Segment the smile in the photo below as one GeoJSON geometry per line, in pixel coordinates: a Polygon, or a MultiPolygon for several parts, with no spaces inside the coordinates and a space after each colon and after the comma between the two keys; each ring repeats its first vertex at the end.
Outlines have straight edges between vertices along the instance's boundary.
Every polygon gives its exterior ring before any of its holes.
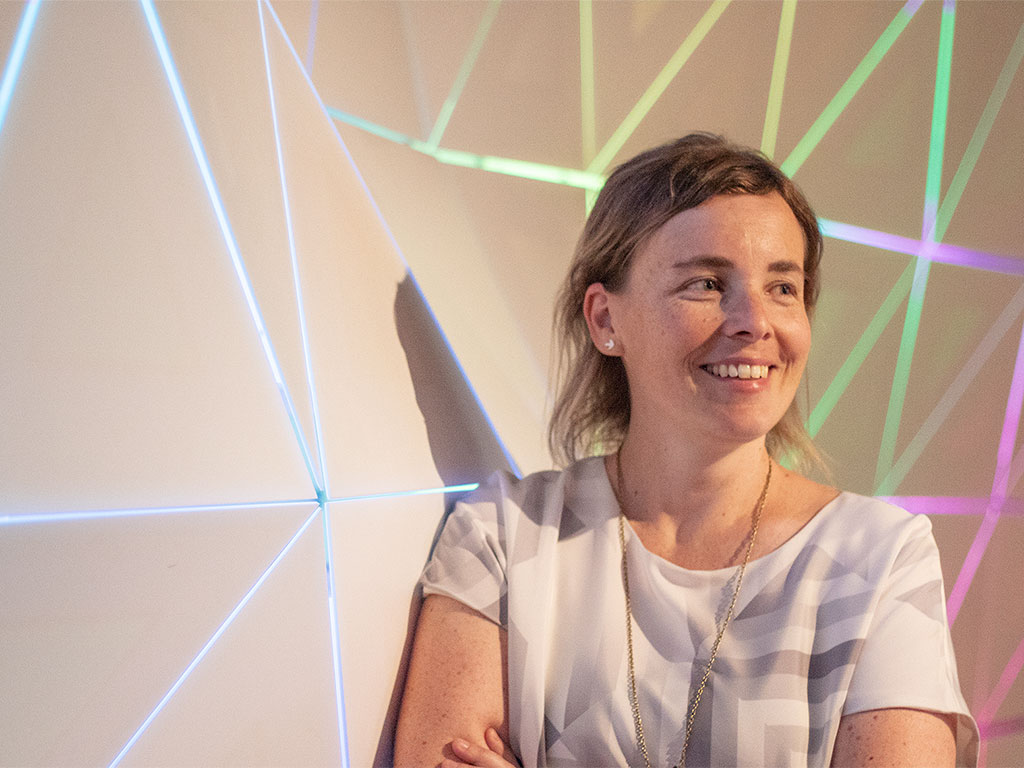
{"type": "Polygon", "coordinates": [[[770,366],[766,365],[732,364],[707,364],[699,367],[713,375],[723,378],[756,379],[767,378],[770,366]]]}

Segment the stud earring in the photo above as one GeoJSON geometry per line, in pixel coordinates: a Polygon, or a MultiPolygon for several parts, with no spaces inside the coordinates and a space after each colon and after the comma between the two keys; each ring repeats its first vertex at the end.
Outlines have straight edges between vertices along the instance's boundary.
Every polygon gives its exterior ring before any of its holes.
{"type": "Polygon", "coordinates": [[[615,341],[613,339],[609,338],[604,344],[605,349],[609,351],[613,349],[615,345],[615,341]]]}

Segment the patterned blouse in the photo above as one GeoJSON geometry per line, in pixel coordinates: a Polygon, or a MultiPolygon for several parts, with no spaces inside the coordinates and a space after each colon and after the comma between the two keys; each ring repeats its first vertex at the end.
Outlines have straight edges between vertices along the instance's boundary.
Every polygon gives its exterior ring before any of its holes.
{"type": "MultiPolygon", "coordinates": [[[[878,708],[903,707],[957,714],[957,765],[976,765],[979,733],[961,694],[945,611],[941,570],[929,520],[871,498],[843,492],[775,551],[751,561],[698,711],[686,760],[688,766],[829,766],[841,715],[878,708]]],[[[421,580],[425,594],[447,594],[507,629],[510,739],[524,766],[641,766],[628,693],[624,595],[617,519],[619,508],[600,457],[583,459],[562,472],[540,472],[520,480],[498,473],[452,511],[421,580]]],[[[699,680],[733,590],[737,567],[707,571],[685,570],[649,552],[626,525],[639,708],[652,765],[674,766],[680,758],[688,700],[699,680]]]]}

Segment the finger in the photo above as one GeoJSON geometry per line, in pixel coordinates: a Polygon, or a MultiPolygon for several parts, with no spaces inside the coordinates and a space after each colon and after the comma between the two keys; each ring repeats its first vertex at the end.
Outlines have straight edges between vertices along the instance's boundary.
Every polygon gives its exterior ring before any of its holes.
{"type": "Polygon", "coordinates": [[[490,750],[500,755],[503,755],[505,750],[505,745],[495,729],[493,727],[487,729],[485,732],[485,742],[490,750]]]}
{"type": "Polygon", "coordinates": [[[459,759],[478,768],[501,768],[505,762],[500,753],[496,754],[487,748],[476,745],[462,739],[456,739],[451,742],[452,750],[459,759]]]}

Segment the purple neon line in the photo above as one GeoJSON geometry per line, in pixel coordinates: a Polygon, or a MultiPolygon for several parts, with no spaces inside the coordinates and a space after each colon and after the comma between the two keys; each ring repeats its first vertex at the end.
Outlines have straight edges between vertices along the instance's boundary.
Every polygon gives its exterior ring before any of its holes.
{"type": "MultiPolygon", "coordinates": [[[[946,497],[924,496],[878,496],[880,500],[899,506],[914,514],[954,516],[982,516],[991,502],[991,497],[946,497]]],[[[1024,500],[1007,499],[1002,511],[1002,516],[1024,516],[1024,500]]]]}
{"type": "Polygon", "coordinates": [[[947,604],[947,613],[950,626],[954,623],[993,534],[1006,498],[1007,481],[1012,460],[1012,453],[1016,440],[1024,393],[1024,331],[1022,331],[1005,413],[1004,423],[997,455],[997,464],[990,502],[981,524],[950,594],[947,604]]]}
{"type": "Polygon", "coordinates": [[[1009,660],[992,692],[978,714],[979,724],[991,722],[1005,699],[1024,666],[1024,638],[1023,638],[1009,660]]]}
{"type": "Polygon", "coordinates": [[[944,263],[1005,274],[1024,276],[1024,260],[1015,257],[984,252],[953,245],[928,242],[826,219],[818,219],[823,236],[848,242],[870,246],[884,250],[927,258],[933,262],[944,263]]]}
{"type": "MultiPolygon", "coordinates": [[[[978,724],[983,748],[986,741],[1002,738],[1020,733],[1024,730],[1024,716],[1018,716],[1013,718],[983,722],[979,720],[978,724]]],[[[979,768],[985,764],[979,760],[979,768]]]]}
{"type": "Polygon", "coordinates": [[[306,72],[312,74],[313,69],[316,34],[318,19],[319,0],[313,0],[310,16],[310,23],[305,64],[306,72]]]}

